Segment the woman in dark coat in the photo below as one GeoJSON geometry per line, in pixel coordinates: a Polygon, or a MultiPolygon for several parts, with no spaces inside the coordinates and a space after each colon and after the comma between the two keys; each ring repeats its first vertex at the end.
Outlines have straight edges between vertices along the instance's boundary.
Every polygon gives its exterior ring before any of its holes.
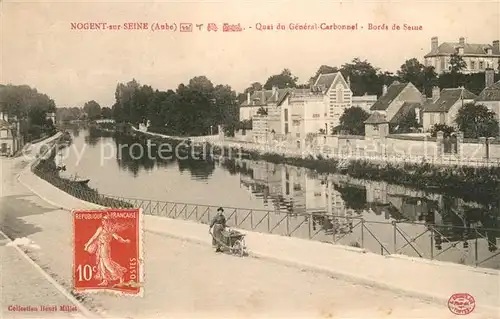
{"type": "Polygon", "coordinates": [[[216,249],[216,252],[221,252],[222,250],[222,246],[219,241],[222,241],[222,232],[226,227],[226,219],[223,213],[224,211],[222,207],[219,207],[217,211],[217,215],[212,219],[209,229],[209,233],[212,228],[213,228],[213,232],[212,233],[213,237],[212,244],[216,249]]]}

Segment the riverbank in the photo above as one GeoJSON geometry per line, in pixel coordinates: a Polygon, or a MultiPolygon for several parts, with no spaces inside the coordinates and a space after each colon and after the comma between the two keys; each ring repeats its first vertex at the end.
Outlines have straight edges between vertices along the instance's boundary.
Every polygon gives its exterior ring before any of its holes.
{"type": "MultiPolygon", "coordinates": [[[[444,193],[470,200],[485,203],[491,203],[493,198],[498,198],[500,191],[500,167],[495,166],[453,165],[445,165],[439,162],[423,161],[418,163],[393,160],[384,161],[379,158],[370,159],[353,156],[330,158],[320,154],[304,156],[296,150],[278,149],[250,144],[239,144],[232,142],[205,143],[193,143],[194,154],[206,154],[198,158],[211,158],[212,156],[243,157],[253,160],[262,160],[278,164],[286,164],[310,169],[321,174],[335,173],[348,175],[355,178],[367,179],[386,182],[426,191],[444,193]]],[[[149,142],[154,145],[169,143],[173,150],[178,144],[185,143],[186,139],[163,136],[160,134],[133,130],[128,133],[119,133],[129,136],[133,136],[143,143],[149,142]]]]}
{"type": "Polygon", "coordinates": [[[104,205],[108,207],[113,207],[128,208],[133,206],[131,204],[107,197],[100,194],[97,190],[90,188],[87,184],[74,181],[59,176],[59,172],[55,162],[55,158],[57,151],[67,146],[67,135],[61,133],[58,137],[46,143],[47,148],[39,151],[38,159],[31,165],[32,172],[49,183],[65,192],[83,200],[94,203],[98,205],[104,205]]]}
{"type": "MultiPolygon", "coordinates": [[[[493,270],[486,270],[459,265],[395,256],[388,257],[364,252],[364,250],[287,237],[243,231],[246,235],[247,244],[251,256],[261,259],[316,273],[343,279],[367,286],[366,289],[384,289],[398,294],[431,301],[440,305],[444,311],[438,315],[427,313],[427,315],[443,318],[447,313],[446,304],[449,297],[456,292],[467,292],[475,297],[477,304],[475,312],[487,314],[484,318],[497,318],[498,310],[500,272],[493,270]]],[[[146,240],[154,234],[186,240],[203,245],[208,249],[211,244],[206,225],[154,216],[145,216],[145,224],[146,240]]],[[[42,198],[68,210],[75,209],[95,209],[96,205],[83,202],[63,192],[26,170],[20,180],[42,198]]],[[[151,253],[146,242],[146,259],[154,257],[151,253]]],[[[153,277],[146,267],[146,279],[153,277]]]]}

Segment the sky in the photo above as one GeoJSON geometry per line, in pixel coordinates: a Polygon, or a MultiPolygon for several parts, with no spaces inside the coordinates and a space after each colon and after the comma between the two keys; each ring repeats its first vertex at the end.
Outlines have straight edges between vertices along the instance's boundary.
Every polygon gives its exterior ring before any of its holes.
{"type": "Polygon", "coordinates": [[[464,36],[467,42],[489,44],[500,38],[500,1],[370,1],[319,1],[315,0],[293,1],[186,1],[182,2],[82,1],[78,2],[60,1],[45,2],[0,0],[0,83],[31,86],[54,99],[58,107],[80,107],[89,100],[96,100],[102,107],[114,104],[114,94],[117,83],[125,83],[134,78],[139,82],[160,90],[175,89],[181,83],[187,83],[193,76],[206,75],[214,84],[227,84],[240,93],[253,82],[265,82],[269,76],[288,68],[299,78],[299,83],[305,83],[321,65],[339,66],[357,57],[365,59],[383,70],[394,72],[408,59],[416,57],[422,61],[430,49],[431,37],[437,36],[440,42],[458,42],[459,37],[464,36]],[[149,30],[71,30],[71,23],[104,22],[110,25],[131,22],[149,23],[149,30]],[[293,31],[288,29],[290,23],[358,24],[358,31],[293,31]],[[192,33],[165,31],[151,31],[151,23],[172,24],[187,23],[204,24],[201,32],[195,27],[192,33]],[[246,31],[233,33],[209,32],[205,29],[209,23],[216,23],[219,27],[224,23],[241,24],[246,31]],[[369,22],[376,25],[385,24],[391,28],[392,24],[422,26],[422,31],[367,30],[369,22]],[[274,30],[256,31],[257,23],[274,26],[274,30]],[[275,30],[278,23],[285,25],[287,30],[275,30]]]}

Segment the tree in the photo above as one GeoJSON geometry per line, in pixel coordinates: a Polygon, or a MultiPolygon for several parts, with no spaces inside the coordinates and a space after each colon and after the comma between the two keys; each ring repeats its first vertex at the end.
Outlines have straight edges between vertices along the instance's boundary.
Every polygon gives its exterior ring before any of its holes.
{"type": "Polygon", "coordinates": [[[406,83],[410,82],[414,84],[419,90],[423,92],[427,95],[430,95],[432,91],[432,87],[437,84],[437,75],[432,66],[426,67],[415,58],[411,58],[413,59],[406,60],[404,64],[400,68],[397,72],[400,81],[406,83]]]}
{"type": "Polygon", "coordinates": [[[246,88],[244,91],[245,97],[247,93],[253,94],[254,92],[259,91],[263,89],[263,85],[259,82],[255,82],[251,84],[250,87],[246,88]]]}
{"type": "Polygon", "coordinates": [[[95,120],[101,118],[101,107],[96,101],[92,100],[87,102],[86,102],[83,108],[83,110],[86,114],[89,120],[95,120]]]}
{"type": "Polygon", "coordinates": [[[340,118],[340,130],[352,135],[365,135],[365,126],[364,121],[371,115],[363,109],[359,107],[350,107],[344,111],[340,118]]]}
{"type": "Polygon", "coordinates": [[[417,120],[417,116],[415,110],[416,109],[411,109],[410,111],[403,116],[397,125],[394,129],[395,134],[396,133],[408,133],[412,131],[412,130],[421,126],[418,122],[417,120]]]}
{"type": "Polygon", "coordinates": [[[450,56],[450,72],[453,73],[462,73],[460,72],[468,66],[461,56],[456,53],[455,53],[450,56]]]}
{"type": "Polygon", "coordinates": [[[436,124],[432,126],[430,130],[431,137],[435,137],[437,136],[437,132],[443,132],[443,136],[445,137],[449,137],[451,134],[455,132],[455,128],[451,126],[445,125],[447,124],[436,124]]]}
{"type": "Polygon", "coordinates": [[[350,79],[351,86],[351,90],[355,96],[358,96],[366,94],[379,94],[382,90],[382,85],[379,76],[379,69],[374,67],[366,60],[363,61],[358,58],[354,58],[351,62],[343,65],[340,69],[340,71],[344,77],[350,79]]]}
{"type": "Polygon", "coordinates": [[[289,69],[285,69],[279,74],[270,76],[266,82],[264,86],[264,88],[268,90],[275,86],[279,88],[296,87],[297,85],[298,77],[294,76],[289,69]]]}
{"type": "Polygon", "coordinates": [[[499,133],[499,124],[496,118],[496,114],[485,106],[481,104],[467,103],[459,109],[456,119],[456,123],[460,131],[464,133],[464,137],[468,138],[491,137],[497,137],[499,133]]]}
{"type": "Polygon", "coordinates": [[[450,73],[452,77],[453,83],[453,87],[457,87],[459,84],[459,82],[463,83],[464,82],[463,75],[461,71],[467,66],[466,63],[461,56],[455,53],[451,55],[450,60],[450,73]]]}
{"type": "Polygon", "coordinates": [[[111,119],[112,117],[112,112],[111,108],[107,107],[103,107],[101,110],[101,118],[106,119],[111,119]]]}

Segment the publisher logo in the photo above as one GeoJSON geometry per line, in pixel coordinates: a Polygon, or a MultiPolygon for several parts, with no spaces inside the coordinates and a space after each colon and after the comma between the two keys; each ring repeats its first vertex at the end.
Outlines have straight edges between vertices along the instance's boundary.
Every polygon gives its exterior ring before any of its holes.
{"type": "Polygon", "coordinates": [[[473,312],[475,308],[475,300],[473,296],[467,293],[456,293],[451,296],[448,302],[448,307],[451,312],[456,315],[465,315],[469,314],[473,312]]]}
{"type": "Polygon", "coordinates": [[[193,30],[193,24],[191,23],[180,23],[180,28],[179,26],[180,32],[192,32],[193,30]]]}

